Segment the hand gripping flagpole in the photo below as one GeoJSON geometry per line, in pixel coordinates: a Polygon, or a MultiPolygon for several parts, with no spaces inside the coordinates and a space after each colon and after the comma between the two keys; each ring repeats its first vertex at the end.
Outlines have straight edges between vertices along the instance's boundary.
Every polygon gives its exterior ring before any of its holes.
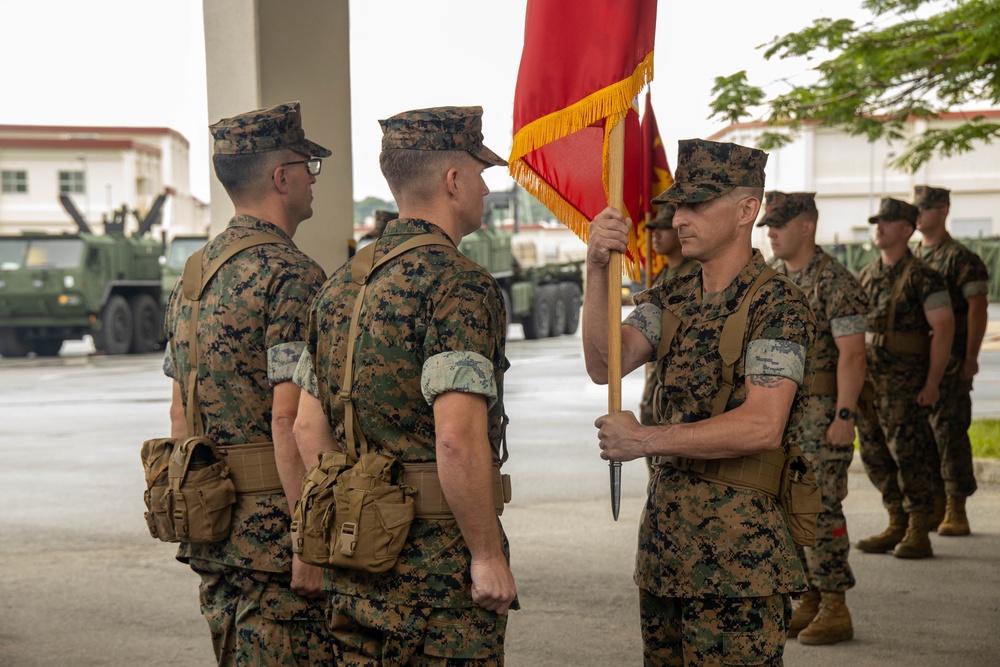
{"type": "MultiPolygon", "coordinates": [[[[622,254],[617,252],[611,252],[608,274],[608,414],[621,413],[621,403],[622,361],[621,357],[622,273],[622,254]]],[[[623,212],[624,149],[625,123],[623,116],[609,132],[609,205],[623,212]]],[[[611,501],[613,517],[616,522],[619,516],[621,491],[621,462],[610,460],[609,465],[610,469],[611,501]]]]}

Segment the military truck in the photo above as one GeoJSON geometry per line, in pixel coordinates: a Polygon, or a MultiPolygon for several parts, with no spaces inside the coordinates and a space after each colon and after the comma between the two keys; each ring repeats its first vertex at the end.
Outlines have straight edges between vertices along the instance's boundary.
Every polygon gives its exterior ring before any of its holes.
{"type": "Polygon", "coordinates": [[[172,238],[166,245],[166,252],[161,258],[161,288],[162,304],[165,310],[169,297],[174,285],[182,274],[187,260],[192,254],[207,243],[208,237],[204,235],[179,235],[172,238]]]}
{"type": "Polygon", "coordinates": [[[97,351],[109,354],[153,352],[162,342],[162,296],[160,258],[163,253],[163,243],[149,234],[151,227],[158,222],[166,194],[160,195],[144,217],[132,210],[139,223],[137,232],[125,235],[126,218],[130,212],[124,205],[104,221],[105,233],[97,236],[79,213],[70,198],[64,194],[59,199],[78,228],[78,232],[61,234],[29,233],[0,236],[0,356],[21,357],[33,352],[41,356],[57,356],[64,340],[92,335],[97,351]]]}
{"type": "Polygon", "coordinates": [[[538,243],[520,239],[517,234],[522,223],[530,219],[528,196],[524,190],[516,186],[509,191],[490,193],[485,200],[482,228],[463,238],[458,249],[491,272],[500,284],[504,296],[508,324],[521,323],[526,339],[537,339],[575,333],[579,327],[585,258],[548,257],[538,243]],[[503,220],[513,221],[514,233],[501,228],[498,223],[503,220]]]}

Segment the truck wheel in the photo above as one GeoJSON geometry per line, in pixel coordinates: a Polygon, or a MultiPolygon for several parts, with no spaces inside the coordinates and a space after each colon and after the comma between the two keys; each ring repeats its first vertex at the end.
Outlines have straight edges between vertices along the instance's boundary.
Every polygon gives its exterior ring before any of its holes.
{"type": "Polygon", "coordinates": [[[133,331],[131,353],[145,353],[152,352],[158,349],[162,331],[161,315],[159,305],[153,297],[147,294],[141,294],[130,300],[133,322],[133,331]]]}
{"type": "Polygon", "coordinates": [[[536,299],[531,314],[524,318],[523,325],[526,339],[537,339],[547,337],[550,333],[554,306],[553,299],[554,295],[549,286],[541,286],[536,291],[536,299]]]}
{"type": "Polygon", "coordinates": [[[30,348],[26,345],[18,334],[17,330],[12,328],[2,328],[0,331],[0,355],[6,358],[17,358],[24,357],[30,352],[30,348]]]}
{"type": "Polygon", "coordinates": [[[565,334],[570,335],[575,334],[578,328],[580,320],[580,312],[582,304],[582,292],[579,285],[575,283],[562,283],[559,287],[561,293],[566,304],[566,324],[563,330],[565,334]]]}
{"type": "Polygon", "coordinates": [[[94,342],[97,350],[112,355],[126,354],[131,346],[133,334],[133,327],[132,314],[126,299],[120,295],[112,295],[103,308],[100,319],[100,329],[94,332],[94,342]]]}
{"type": "Polygon", "coordinates": [[[58,356],[64,340],[60,338],[45,338],[33,341],[32,346],[33,351],[39,356],[46,357],[58,356]]]}
{"type": "Polygon", "coordinates": [[[568,309],[567,303],[563,293],[560,288],[560,285],[548,285],[543,288],[551,291],[551,298],[553,305],[553,310],[552,325],[549,334],[552,337],[559,337],[563,334],[567,325],[568,309]]]}

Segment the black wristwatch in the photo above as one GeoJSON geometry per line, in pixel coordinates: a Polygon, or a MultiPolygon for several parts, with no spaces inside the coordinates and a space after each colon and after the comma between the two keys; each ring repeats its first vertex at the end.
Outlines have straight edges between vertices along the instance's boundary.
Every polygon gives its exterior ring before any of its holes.
{"type": "Polygon", "coordinates": [[[837,417],[843,420],[849,420],[854,418],[856,413],[845,407],[841,408],[837,411],[837,417]]]}

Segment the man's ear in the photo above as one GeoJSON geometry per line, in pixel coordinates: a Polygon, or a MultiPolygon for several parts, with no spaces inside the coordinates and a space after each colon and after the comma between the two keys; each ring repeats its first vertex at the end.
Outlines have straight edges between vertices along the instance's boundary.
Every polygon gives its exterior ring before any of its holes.
{"type": "Polygon", "coordinates": [[[449,198],[456,198],[458,194],[459,182],[459,174],[458,169],[454,167],[450,167],[446,173],[445,178],[449,196],[449,198]]]}
{"type": "Polygon", "coordinates": [[[739,225],[755,224],[760,208],[761,202],[757,197],[748,196],[740,199],[738,205],[739,225]]]}
{"type": "Polygon", "coordinates": [[[289,188],[286,176],[286,167],[279,164],[272,173],[271,181],[273,185],[280,193],[285,194],[287,193],[289,188]]]}

